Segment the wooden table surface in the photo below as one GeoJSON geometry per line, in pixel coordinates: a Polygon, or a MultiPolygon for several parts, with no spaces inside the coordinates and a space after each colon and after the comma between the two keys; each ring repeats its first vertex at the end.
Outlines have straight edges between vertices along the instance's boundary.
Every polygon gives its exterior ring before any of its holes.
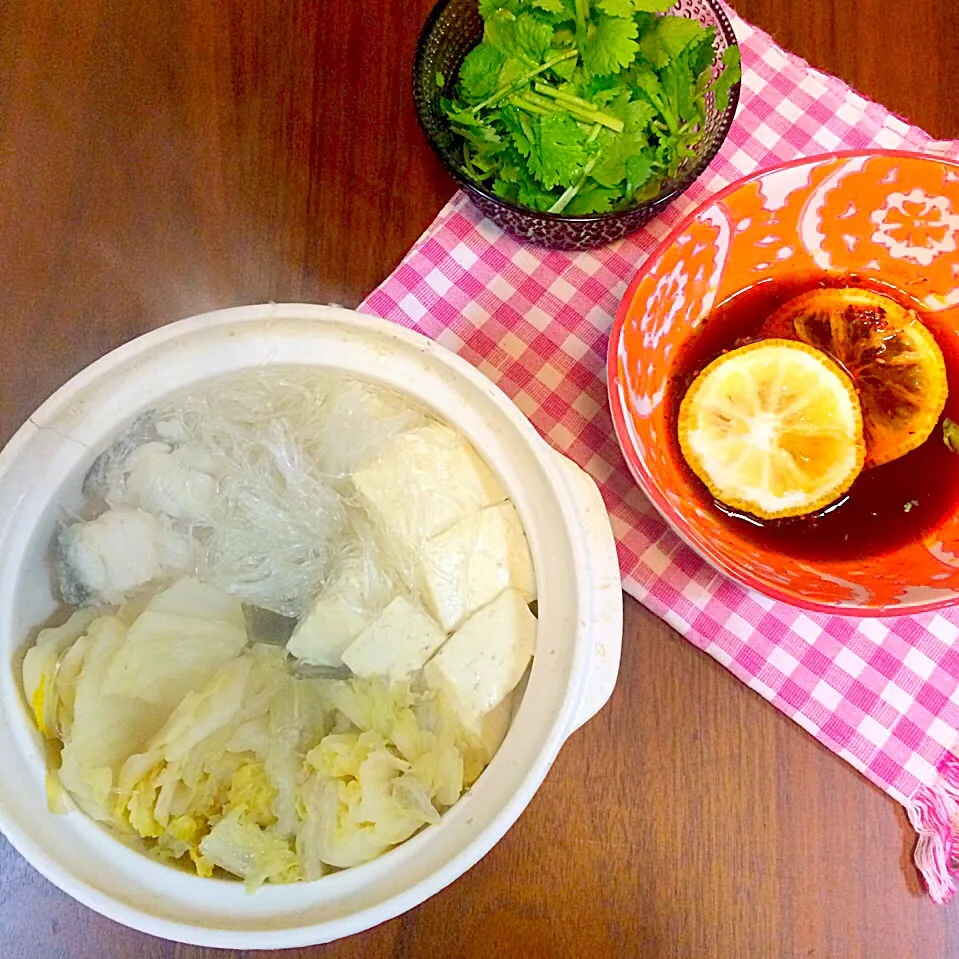
{"type": "MultiPolygon", "coordinates": [[[[85,364],[138,333],[204,309],[271,300],[357,303],[398,261],[453,191],[416,127],[408,86],[414,40],[432,0],[162,0],[0,0],[0,443],[47,395],[85,364]]],[[[959,911],[929,904],[910,863],[913,835],[902,809],[669,628],[629,600],[620,681],[610,705],[570,741],[528,810],[502,842],[466,876],[412,913],[344,942],[289,955],[336,957],[697,957],[881,957],[935,959],[959,954],[959,911]]],[[[954,54],[959,47],[957,4],[940,0],[740,0],[739,10],[789,47],[941,137],[959,136],[954,54]]],[[[165,943],[124,929],[76,904],[41,878],[0,838],[0,959],[183,959],[235,955],[165,943]]]]}

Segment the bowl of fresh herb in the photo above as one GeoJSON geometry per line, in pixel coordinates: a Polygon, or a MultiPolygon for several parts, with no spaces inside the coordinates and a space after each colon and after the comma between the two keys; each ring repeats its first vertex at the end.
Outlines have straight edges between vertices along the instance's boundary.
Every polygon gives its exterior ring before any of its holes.
{"type": "Polygon", "coordinates": [[[717,0],[440,0],[424,27],[414,61],[414,94],[419,121],[440,160],[487,217],[505,229],[531,241],[556,248],[579,249],[601,245],[633,232],[690,186],[719,151],[732,122],[739,96],[740,63],[735,34],[717,0]]]}

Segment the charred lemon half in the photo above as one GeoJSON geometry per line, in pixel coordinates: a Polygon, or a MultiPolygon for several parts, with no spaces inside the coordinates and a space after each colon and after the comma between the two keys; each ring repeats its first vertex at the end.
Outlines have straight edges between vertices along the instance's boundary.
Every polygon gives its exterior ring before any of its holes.
{"type": "Polygon", "coordinates": [[[762,329],[766,336],[799,340],[829,355],[851,376],[860,398],[866,447],[866,466],[876,466],[896,459],[923,444],[935,427],[945,405],[948,389],[945,362],[935,339],[916,314],[889,297],[870,290],[850,287],[817,289],[788,301],[771,316],[762,329]]]}

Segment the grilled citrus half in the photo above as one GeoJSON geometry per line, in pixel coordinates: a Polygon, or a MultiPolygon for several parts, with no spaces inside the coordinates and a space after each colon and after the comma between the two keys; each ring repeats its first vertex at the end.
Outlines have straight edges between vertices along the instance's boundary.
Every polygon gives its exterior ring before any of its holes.
{"type": "Polygon", "coordinates": [[[717,500],[731,507],[767,519],[807,514],[828,505],[850,487],[862,468],[865,450],[859,401],[851,379],[824,353],[796,340],[771,339],[747,345],[722,355],[706,367],[693,382],[681,402],[678,420],[678,436],[683,457],[717,500]]]}
{"type": "Polygon", "coordinates": [[[869,290],[857,288],[817,289],[790,300],[777,310],[764,325],[763,331],[767,336],[797,339],[830,355],[850,374],[858,389],[863,417],[867,467],[892,461],[922,444],[933,430],[944,408],[948,388],[944,358],[933,336],[916,314],[891,298],[869,290]]]}

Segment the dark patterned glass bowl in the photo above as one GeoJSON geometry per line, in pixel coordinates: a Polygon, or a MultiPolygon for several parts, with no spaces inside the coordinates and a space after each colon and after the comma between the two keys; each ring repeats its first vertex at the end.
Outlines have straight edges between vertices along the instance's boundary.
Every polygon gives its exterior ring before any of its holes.
{"type": "MultiPolygon", "coordinates": [[[[694,154],[686,160],[675,178],[665,181],[659,195],[623,210],[602,214],[571,215],[542,212],[512,204],[471,179],[462,164],[459,140],[451,130],[440,103],[442,96],[451,96],[461,64],[467,53],[482,40],[483,26],[476,0],[440,0],[430,15],[421,34],[413,65],[414,100],[420,125],[449,173],[454,177],[484,214],[500,227],[534,243],[559,249],[585,249],[606,244],[636,231],[683,192],[698,178],[719,150],[729,131],[739,98],[740,84],[733,85],[725,111],[717,111],[711,94],[707,94],[705,130],[694,154]],[[437,73],[446,79],[443,87],[436,86],[437,73]]],[[[725,50],[737,42],[725,13],[714,0],[678,0],[669,13],[693,18],[716,28],[714,77],[724,70],[721,59],[725,50]]]]}

